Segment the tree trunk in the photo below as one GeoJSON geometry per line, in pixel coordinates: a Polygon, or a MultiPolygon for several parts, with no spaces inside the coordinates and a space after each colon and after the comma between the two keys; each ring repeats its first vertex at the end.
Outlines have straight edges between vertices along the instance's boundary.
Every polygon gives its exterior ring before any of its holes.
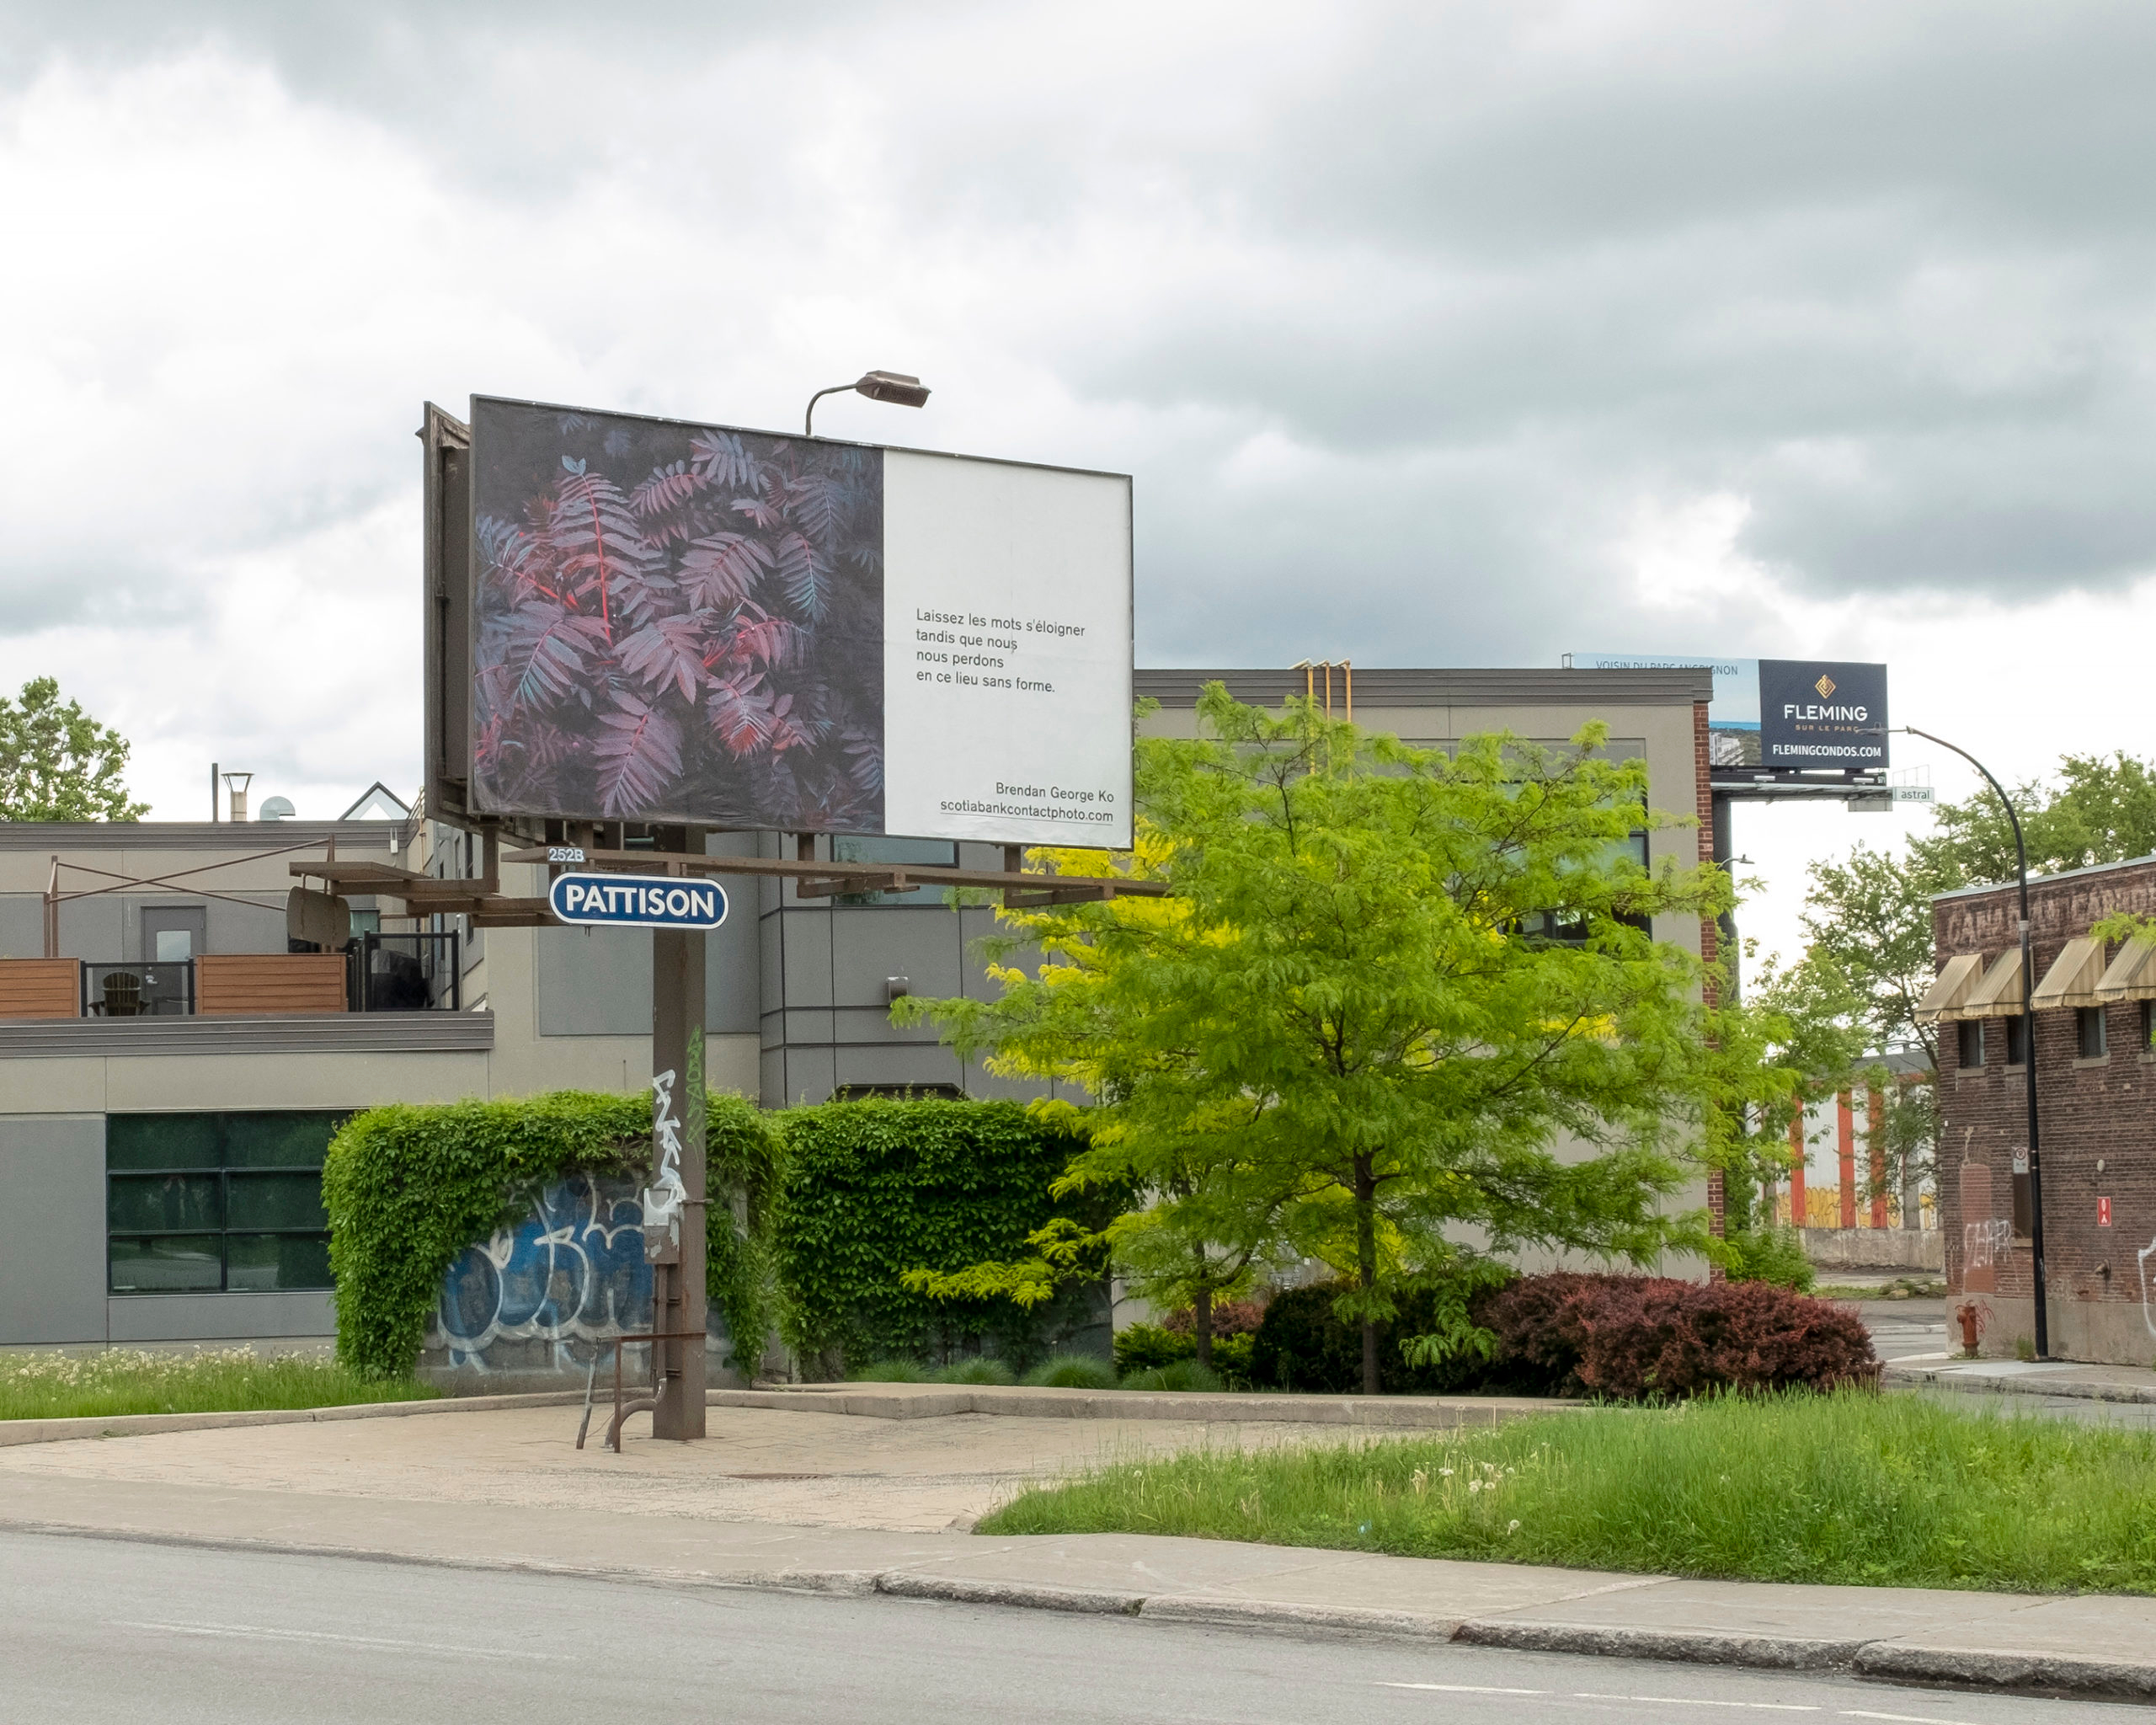
{"type": "Polygon", "coordinates": [[[1201,1287],[1196,1293],[1193,1300],[1195,1359],[1199,1365],[1210,1369],[1213,1348],[1213,1311],[1211,1290],[1201,1287]]]}
{"type": "MultiPolygon", "coordinates": [[[[1358,1261],[1361,1288],[1366,1297],[1374,1295],[1377,1274],[1377,1257],[1374,1205],[1375,1183],[1369,1158],[1356,1158],[1354,1199],[1356,1207],[1358,1261]]],[[[1376,1317],[1366,1309],[1362,1322],[1363,1393],[1373,1397],[1381,1394],[1379,1329],[1376,1317]]]]}

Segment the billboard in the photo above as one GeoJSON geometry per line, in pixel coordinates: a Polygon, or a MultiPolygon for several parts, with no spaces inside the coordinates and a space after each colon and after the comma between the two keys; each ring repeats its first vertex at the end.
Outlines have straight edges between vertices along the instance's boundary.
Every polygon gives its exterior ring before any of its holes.
{"type": "Polygon", "coordinates": [[[1583,653],[1569,655],[1570,664],[1583,669],[1712,669],[1714,688],[1708,714],[1710,768],[1794,772],[1883,768],[1889,760],[1886,736],[1864,734],[1888,725],[1886,665],[1834,661],[1789,661],[1703,655],[1583,653]]]}
{"type": "MultiPolygon", "coordinates": [[[[1122,848],[1131,837],[1131,489],[1129,478],[475,397],[469,430],[469,715],[462,746],[443,745],[444,808],[468,814],[1122,848]]],[[[430,700],[430,724],[454,725],[456,700],[430,700]]],[[[456,606],[435,595],[451,636],[456,606]]]]}
{"type": "Polygon", "coordinates": [[[1655,670],[1710,668],[1713,673],[1713,692],[1709,710],[1710,767],[1742,768],[1762,766],[1758,660],[1701,655],[1586,653],[1570,655],[1573,665],[1586,669],[1655,670]]]}
{"type": "Polygon", "coordinates": [[[1758,671],[1763,760],[1769,770],[1876,770],[1888,765],[1886,666],[1878,664],[1812,660],[1759,660],[1758,671]]]}

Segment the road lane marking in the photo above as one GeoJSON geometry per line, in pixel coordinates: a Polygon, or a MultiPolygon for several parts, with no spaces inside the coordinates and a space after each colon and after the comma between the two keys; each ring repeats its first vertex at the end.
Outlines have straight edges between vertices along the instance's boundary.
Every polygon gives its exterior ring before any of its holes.
{"type": "Polygon", "coordinates": [[[1842,1710],[1838,1717],[1888,1722],[1897,1722],[1897,1725],[1971,1725],[1971,1722],[1945,1719],[1935,1716],[1908,1716],[1858,1710],[1842,1710]]]}
{"type": "Polygon", "coordinates": [[[577,1662],[579,1655],[358,1636],[257,1626],[118,1620],[109,1620],[110,1626],[193,1636],[337,1644],[376,1649],[394,1649],[450,1653],[462,1657],[516,1661],[577,1662]]]}
{"type": "Polygon", "coordinates": [[[1752,1710],[1815,1712],[1826,1712],[1822,1706],[1772,1703],[1703,1698],[1689,1698],[1590,1692],[1573,1692],[1571,1698],[1618,1701],[1638,1704],[1694,1706],[1752,1710]]]}
{"type": "Polygon", "coordinates": [[[1429,1683],[1379,1681],[1374,1685],[1402,1690],[1456,1693],[1466,1693],[1535,1696],[1551,1693],[1542,1690],[1485,1685],[1474,1685],[1429,1683]]]}

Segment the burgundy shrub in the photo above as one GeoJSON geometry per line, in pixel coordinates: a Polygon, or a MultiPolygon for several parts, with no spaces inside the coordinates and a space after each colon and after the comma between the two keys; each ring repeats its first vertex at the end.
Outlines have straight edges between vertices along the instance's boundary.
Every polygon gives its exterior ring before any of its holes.
{"type": "MultiPolygon", "coordinates": [[[[1214,1302],[1211,1315],[1212,1332],[1215,1338],[1255,1332],[1263,1321],[1266,1303],[1256,1298],[1214,1302]]],[[[1195,1311],[1187,1306],[1167,1316],[1162,1322],[1162,1327],[1179,1334],[1193,1334],[1195,1330],[1195,1311]]]]}
{"type": "Polygon", "coordinates": [[[1854,1312],[1793,1291],[1758,1283],[1700,1283],[1626,1275],[1560,1274],[1525,1278],[1477,1304],[1476,1318],[1501,1338],[1497,1369],[1545,1389],[1625,1400],[1680,1398],[1717,1388],[1762,1390],[1799,1386],[1824,1390],[1844,1383],[1875,1384],[1880,1370],[1866,1329],[1854,1312]]]}

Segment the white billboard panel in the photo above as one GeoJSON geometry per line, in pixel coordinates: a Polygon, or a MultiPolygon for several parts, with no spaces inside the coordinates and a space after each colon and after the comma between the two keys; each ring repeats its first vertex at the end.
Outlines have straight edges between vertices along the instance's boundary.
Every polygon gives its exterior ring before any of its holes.
{"type": "Polygon", "coordinates": [[[1125,478],[888,450],[884,457],[884,662],[887,830],[931,836],[1126,848],[1131,841],[1131,489],[1125,478]]]}

